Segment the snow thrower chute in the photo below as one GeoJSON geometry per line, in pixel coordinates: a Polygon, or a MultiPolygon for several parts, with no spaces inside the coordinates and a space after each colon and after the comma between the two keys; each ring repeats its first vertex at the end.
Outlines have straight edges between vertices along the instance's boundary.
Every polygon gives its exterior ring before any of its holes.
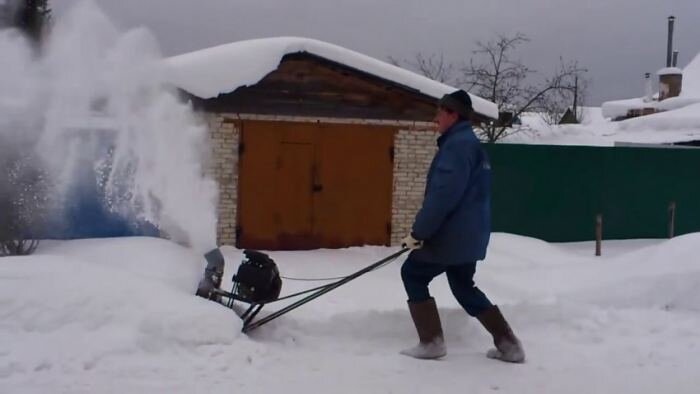
{"type": "Polygon", "coordinates": [[[231,292],[223,291],[220,287],[224,271],[225,259],[218,248],[205,254],[207,265],[204,276],[199,283],[196,295],[212,300],[232,309],[235,300],[248,304],[247,310],[239,316],[243,319],[243,326],[242,331],[246,333],[326,293],[367,273],[390,263],[410,249],[405,248],[350,275],[340,278],[333,282],[328,284],[281,297],[282,278],[276,264],[267,254],[253,250],[244,250],[244,258],[236,273],[232,278],[233,285],[231,292]],[[305,294],[309,294],[295,302],[254,322],[252,322],[265,304],[293,298],[305,294]]]}

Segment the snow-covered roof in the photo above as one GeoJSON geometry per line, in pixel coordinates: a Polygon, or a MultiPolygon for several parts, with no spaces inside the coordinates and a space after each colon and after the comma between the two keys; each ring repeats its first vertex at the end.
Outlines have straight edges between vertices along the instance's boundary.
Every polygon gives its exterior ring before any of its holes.
{"type": "Polygon", "coordinates": [[[660,69],[657,73],[657,75],[661,76],[668,75],[674,75],[683,74],[683,70],[679,68],[675,67],[668,67],[660,69]]]}
{"type": "Polygon", "coordinates": [[[635,98],[631,99],[610,101],[603,103],[602,108],[603,116],[613,119],[627,115],[628,111],[634,109],[638,109],[651,108],[656,110],[667,111],[678,109],[700,102],[700,53],[682,70],[674,67],[661,69],[657,74],[660,75],[683,74],[682,88],[680,96],[671,98],[661,101],[647,101],[643,98],[635,98]]]}
{"type": "Polygon", "coordinates": [[[683,83],[680,96],[676,97],[672,97],[662,101],[653,100],[649,101],[642,97],[624,100],[616,100],[603,103],[603,116],[613,119],[625,116],[629,110],[649,108],[661,111],[669,111],[682,108],[700,102],[700,53],[682,71],[680,68],[672,67],[663,68],[656,74],[660,75],[683,74],[683,83]]]}
{"type": "MultiPolygon", "coordinates": [[[[293,37],[279,37],[242,41],[199,50],[165,59],[168,80],[176,86],[200,98],[212,98],[235,90],[240,87],[254,85],[277,68],[283,57],[288,54],[306,52],[363,71],[367,73],[411,88],[431,97],[439,98],[458,89],[366,55],[332,44],[312,39],[293,37]]],[[[498,108],[496,104],[471,94],[474,109],[477,113],[494,119],[498,119],[498,108]]]]}
{"type": "Polygon", "coordinates": [[[547,125],[538,114],[526,114],[522,119],[525,128],[505,138],[502,142],[547,145],[613,146],[623,144],[641,144],[645,145],[672,144],[700,140],[700,101],[682,108],[629,119],[623,121],[615,122],[604,119],[594,107],[585,112],[582,124],[552,125],[547,125]],[[586,113],[590,117],[586,121],[586,113]]]}
{"type": "Polygon", "coordinates": [[[655,102],[647,101],[643,98],[634,98],[632,99],[609,101],[602,104],[602,112],[604,117],[613,119],[626,116],[629,110],[633,109],[654,108],[655,102]]]}
{"type": "Polygon", "coordinates": [[[679,96],[669,98],[662,101],[646,101],[642,98],[614,101],[604,103],[602,107],[603,114],[605,117],[613,119],[627,115],[628,111],[634,109],[653,109],[657,111],[669,111],[683,108],[690,105],[700,102],[700,97],[689,97],[679,96]]]}

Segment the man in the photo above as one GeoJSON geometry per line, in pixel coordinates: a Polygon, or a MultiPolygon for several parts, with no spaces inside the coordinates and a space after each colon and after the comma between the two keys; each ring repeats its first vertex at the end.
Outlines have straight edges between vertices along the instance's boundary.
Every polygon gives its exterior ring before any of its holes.
{"type": "Polygon", "coordinates": [[[476,317],[493,337],[495,348],[486,353],[488,357],[510,362],[523,363],[525,356],[521,344],[499,310],[473,282],[477,261],[484,259],[490,235],[490,194],[491,170],[489,161],[471,127],[469,120],[472,110],[471,98],[462,89],[442,97],[434,121],[440,134],[438,141],[438,150],[433,159],[428,173],[423,204],[416,216],[411,233],[402,240],[402,244],[412,250],[401,271],[403,281],[408,297],[408,306],[419,337],[419,344],[400,353],[422,359],[436,359],[446,355],[446,348],[437,307],[428,290],[428,285],[435,276],[446,273],[451,290],[456,299],[469,315],[476,317]]]}

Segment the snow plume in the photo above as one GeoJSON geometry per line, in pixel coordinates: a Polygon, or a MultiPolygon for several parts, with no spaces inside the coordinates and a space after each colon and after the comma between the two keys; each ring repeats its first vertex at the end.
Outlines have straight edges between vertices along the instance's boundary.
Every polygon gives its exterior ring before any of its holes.
{"type": "Polygon", "coordinates": [[[49,170],[53,185],[52,200],[59,211],[84,189],[96,190],[105,209],[132,223],[149,222],[174,239],[204,251],[216,245],[216,183],[205,176],[205,159],[208,153],[206,126],[161,78],[161,57],[156,40],[143,28],[122,32],[91,1],[84,1],[57,21],[41,54],[37,55],[16,31],[0,30],[0,135],[3,143],[19,149],[31,149],[44,159],[40,166],[49,170]]]}

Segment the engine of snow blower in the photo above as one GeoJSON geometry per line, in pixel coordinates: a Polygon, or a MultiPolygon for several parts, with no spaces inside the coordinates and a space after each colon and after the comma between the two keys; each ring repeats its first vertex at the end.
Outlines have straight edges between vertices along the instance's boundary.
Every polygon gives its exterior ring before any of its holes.
{"type": "Polygon", "coordinates": [[[253,250],[244,250],[245,258],[239,267],[237,272],[232,279],[234,283],[234,292],[242,299],[252,303],[263,303],[276,300],[279,296],[281,291],[282,283],[278,268],[275,263],[267,254],[253,250]]]}
{"type": "Polygon", "coordinates": [[[221,281],[224,271],[225,259],[218,248],[205,254],[207,265],[204,276],[200,281],[197,290],[196,295],[219,302],[223,296],[229,298],[229,307],[234,299],[251,304],[262,304],[278,299],[281,291],[282,281],[276,264],[267,254],[253,250],[244,250],[244,258],[236,274],[232,277],[233,287],[231,293],[220,290],[221,281]]]}

